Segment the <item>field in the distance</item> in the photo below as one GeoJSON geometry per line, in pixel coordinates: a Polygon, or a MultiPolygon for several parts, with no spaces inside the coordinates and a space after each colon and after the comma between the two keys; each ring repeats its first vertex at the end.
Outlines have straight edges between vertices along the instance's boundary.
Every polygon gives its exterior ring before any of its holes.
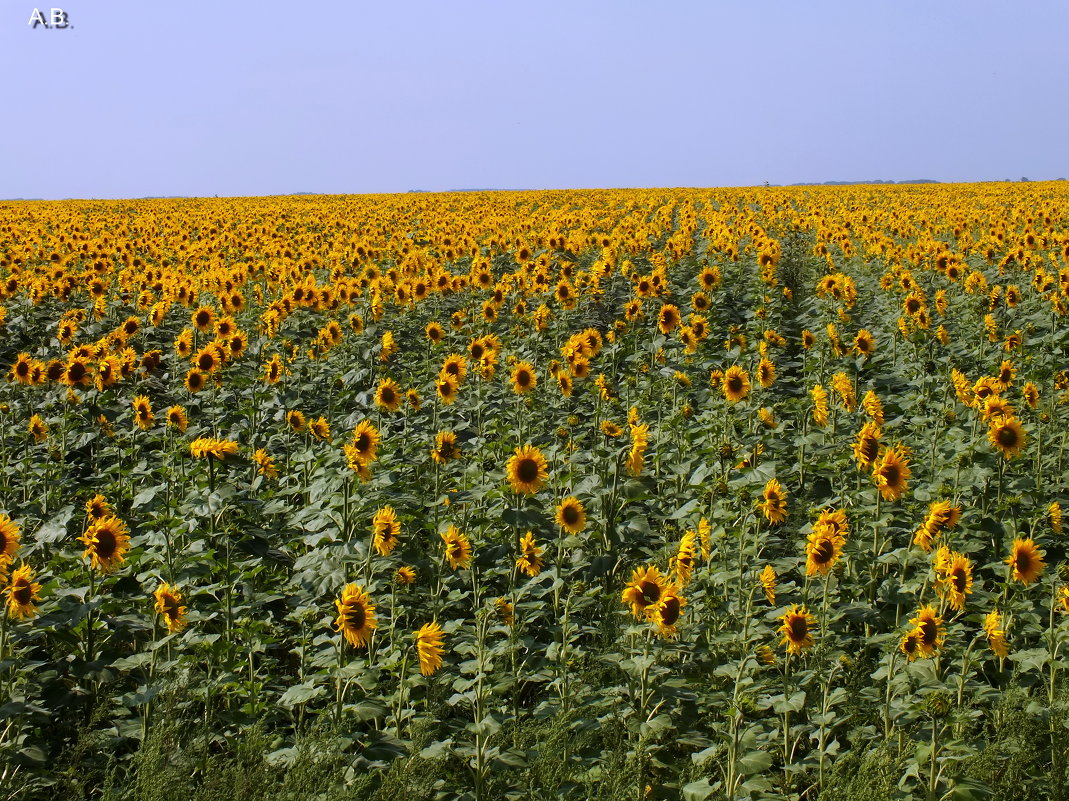
{"type": "Polygon", "coordinates": [[[216,799],[781,798],[1064,799],[1069,793],[1069,589],[1061,505],[1068,499],[1069,184],[1038,183],[733,190],[645,190],[0,204],[0,578],[5,606],[0,644],[0,798],[216,799]]]}

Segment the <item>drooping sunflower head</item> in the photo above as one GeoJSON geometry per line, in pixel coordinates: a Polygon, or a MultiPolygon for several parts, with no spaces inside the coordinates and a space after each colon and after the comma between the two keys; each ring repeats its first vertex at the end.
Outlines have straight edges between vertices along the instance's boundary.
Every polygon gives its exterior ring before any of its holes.
{"type": "Polygon", "coordinates": [[[762,512],[768,522],[772,525],[779,525],[787,519],[787,494],[781,483],[773,477],[766,484],[762,495],[763,499],[759,504],[762,512]]]}
{"type": "Polygon", "coordinates": [[[136,425],[143,430],[147,430],[152,427],[154,420],[154,416],[149,398],[144,395],[137,395],[132,402],[132,406],[136,425]]]}
{"type": "Polygon", "coordinates": [[[373,543],[376,550],[381,556],[388,556],[397,546],[401,525],[392,506],[385,506],[377,511],[373,519],[372,527],[373,531],[373,543]]]}
{"type": "Polygon", "coordinates": [[[586,527],[586,513],[583,505],[576,497],[568,497],[557,506],[555,517],[556,524],[569,534],[578,534],[586,527]]]}
{"type": "Polygon", "coordinates": [[[167,414],[167,426],[176,428],[181,432],[185,431],[188,425],[188,418],[185,410],[182,406],[174,405],[169,408],[167,414]]]}
{"type": "Polygon", "coordinates": [[[527,445],[517,449],[506,465],[506,476],[509,484],[515,492],[523,494],[535,494],[548,478],[548,463],[538,448],[531,445],[527,445]]]}
{"type": "Polygon", "coordinates": [[[90,522],[99,520],[113,514],[112,507],[105,497],[101,494],[97,494],[88,500],[85,505],[86,513],[90,522]]]}
{"type": "Polygon", "coordinates": [[[429,676],[437,672],[443,665],[444,643],[444,633],[440,626],[437,622],[432,622],[422,626],[418,631],[414,632],[415,645],[422,675],[429,676]]]}
{"type": "Polygon", "coordinates": [[[394,580],[397,585],[402,586],[409,586],[415,583],[416,579],[416,572],[413,567],[406,565],[401,565],[395,573],[394,580]]]}
{"type": "Polygon", "coordinates": [[[294,409],[287,412],[286,416],[286,420],[291,430],[298,433],[306,430],[307,426],[307,421],[304,413],[299,410],[294,409]]]}
{"type": "Polygon", "coordinates": [[[1031,538],[1025,539],[1019,538],[1014,541],[1010,555],[1005,561],[1009,565],[1012,579],[1026,585],[1030,584],[1037,580],[1045,568],[1044,556],[1045,552],[1040,549],[1031,538]]]}
{"type": "Polygon", "coordinates": [[[777,576],[775,571],[771,564],[766,564],[759,575],[759,579],[767,601],[771,605],[775,605],[777,585],[777,576]]]}
{"type": "Polygon", "coordinates": [[[808,537],[806,547],[806,575],[811,576],[818,573],[823,576],[827,576],[841,556],[845,541],[843,537],[824,527],[815,527],[808,537]]]}
{"type": "Polygon", "coordinates": [[[361,586],[351,582],[344,588],[340,598],[335,601],[338,616],[333,625],[354,648],[362,648],[366,646],[377,624],[374,605],[370,597],[361,586]]]}
{"type": "Polygon", "coordinates": [[[811,631],[816,622],[815,616],[808,612],[806,606],[793,605],[780,617],[781,625],[778,631],[783,635],[781,643],[790,655],[799,655],[813,646],[813,639],[811,631]]]}
{"type": "Polygon", "coordinates": [[[661,599],[648,610],[648,618],[657,625],[660,636],[665,639],[674,638],[678,632],[678,625],[683,609],[687,602],[677,586],[671,584],[662,594],[661,599]]]}
{"type": "Polygon", "coordinates": [[[939,589],[949,604],[955,611],[963,611],[967,595],[973,593],[973,569],[972,562],[965,555],[958,553],[953,553],[940,571],[939,589]]]}
{"type": "Polygon", "coordinates": [[[537,545],[532,532],[528,531],[520,538],[519,543],[520,556],[516,560],[516,564],[519,569],[531,577],[537,576],[542,568],[541,550],[537,545]]]}

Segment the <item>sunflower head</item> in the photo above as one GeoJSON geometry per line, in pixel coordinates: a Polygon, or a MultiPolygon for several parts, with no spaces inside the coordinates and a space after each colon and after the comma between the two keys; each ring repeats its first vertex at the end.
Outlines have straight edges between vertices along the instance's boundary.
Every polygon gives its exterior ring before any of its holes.
{"type": "Polygon", "coordinates": [[[335,601],[338,616],[333,625],[354,648],[362,648],[366,646],[377,624],[374,606],[370,597],[361,586],[351,582],[344,588],[340,598],[335,601]]]}
{"type": "Polygon", "coordinates": [[[548,478],[548,463],[538,448],[531,445],[527,445],[517,449],[506,465],[506,475],[508,482],[514,491],[521,494],[533,494],[537,492],[548,478]]]}
{"type": "Polygon", "coordinates": [[[1013,580],[1018,581],[1025,585],[1034,583],[1045,569],[1045,563],[1043,559],[1045,552],[1038,548],[1034,541],[1030,538],[1026,539],[1018,538],[1013,543],[1010,555],[1005,561],[1010,567],[1010,574],[1013,580]]]}
{"type": "Polygon", "coordinates": [[[520,538],[519,543],[520,556],[516,560],[516,566],[530,577],[538,576],[542,568],[541,550],[537,545],[532,532],[528,531],[520,538]]]}
{"type": "Polygon", "coordinates": [[[512,390],[517,394],[524,394],[533,390],[537,384],[537,375],[532,364],[528,362],[524,361],[516,365],[512,372],[512,390]]]}
{"type": "Polygon", "coordinates": [[[37,615],[36,602],[40,600],[39,592],[42,586],[34,581],[34,573],[30,566],[23,563],[13,572],[8,589],[7,611],[8,615],[16,619],[31,618],[37,615]]]}
{"type": "Polygon", "coordinates": [[[472,547],[468,537],[451,524],[446,530],[440,533],[444,546],[444,557],[454,571],[458,569],[469,567],[472,556],[472,547]]]}
{"type": "Polygon", "coordinates": [[[738,402],[747,397],[751,389],[748,375],[739,365],[733,365],[724,372],[721,385],[725,398],[732,403],[738,402]]]}
{"type": "Polygon", "coordinates": [[[177,587],[162,581],[154,593],[155,603],[155,611],[163,617],[168,629],[168,633],[176,633],[182,631],[187,625],[186,617],[187,607],[182,605],[183,598],[177,587]]]}
{"type": "Polygon", "coordinates": [[[813,639],[811,631],[816,622],[815,616],[808,612],[805,606],[792,605],[780,618],[781,625],[778,631],[783,635],[780,645],[784,645],[789,655],[799,655],[813,646],[813,639]]]}
{"type": "Polygon", "coordinates": [[[83,556],[90,559],[91,567],[105,574],[115,571],[125,560],[125,555],[131,545],[127,526],[123,521],[113,515],[107,515],[91,523],[80,539],[86,546],[83,556]]]}
{"type": "Polygon", "coordinates": [[[442,667],[444,650],[444,633],[440,626],[437,622],[432,622],[422,626],[418,631],[414,632],[415,645],[422,675],[427,676],[433,675],[442,667]]]}
{"type": "Polygon", "coordinates": [[[555,520],[557,525],[569,534],[578,534],[586,527],[586,513],[583,505],[576,497],[567,497],[556,507],[555,520]]]}
{"type": "Polygon", "coordinates": [[[400,522],[396,517],[394,509],[390,506],[385,506],[376,512],[372,525],[374,547],[381,556],[388,556],[397,545],[401,527],[400,522]]]}
{"type": "Polygon", "coordinates": [[[899,446],[884,448],[873,467],[873,479],[884,500],[896,500],[904,494],[907,488],[907,481],[911,475],[909,464],[905,449],[899,446]]]}
{"type": "Polygon", "coordinates": [[[403,394],[399,386],[391,378],[385,378],[380,383],[376,391],[375,398],[376,405],[388,412],[395,412],[400,406],[403,398],[403,394]]]}
{"type": "Polygon", "coordinates": [[[632,613],[636,619],[640,619],[644,614],[648,614],[648,610],[660,602],[668,586],[668,581],[656,566],[645,566],[634,570],[630,581],[621,594],[621,602],[630,605],[632,613]]]}

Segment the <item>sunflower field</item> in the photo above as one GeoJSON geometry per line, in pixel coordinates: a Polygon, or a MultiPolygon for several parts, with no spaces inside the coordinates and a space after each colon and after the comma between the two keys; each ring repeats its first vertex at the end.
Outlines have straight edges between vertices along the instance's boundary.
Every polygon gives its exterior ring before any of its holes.
{"type": "Polygon", "coordinates": [[[890,799],[1069,799],[1069,575],[1062,509],[1068,500],[1069,184],[1036,183],[812,188],[503,192],[363,196],[0,203],[0,589],[0,799],[890,799]]]}

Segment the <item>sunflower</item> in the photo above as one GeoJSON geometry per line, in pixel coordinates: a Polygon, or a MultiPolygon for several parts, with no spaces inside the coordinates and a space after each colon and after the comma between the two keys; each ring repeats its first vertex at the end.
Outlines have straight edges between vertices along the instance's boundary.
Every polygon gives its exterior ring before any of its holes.
{"type": "Polygon", "coordinates": [[[213,458],[220,461],[224,461],[240,452],[238,443],[232,440],[228,440],[202,437],[197,439],[190,443],[190,453],[193,458],[213,458]]]}
{"type": "Polygon", "coordinates": [[[379,360],[386,363],[396,352],[398,347],[392,331],[386,331],[382,336],[379,356],[379,360]]]}
{"type": "Polygon", "coordinates": [[[298,410],[289,410],[286,415],[286,420],[291,430],[298,433],[304,431],[308,425],[304,413],[298,410]]]}
{"type": "Polygon", "coordinates": [[[548,478],[548,465],[546,460],[539,449],[529,444],[516,449],[514,454],[508,461],[506,467],[506,474],[508,482],[515,492],[523,494],[534,494],[548,478]]]}
{"type": "Polygon", "coordinates": [[[1009,460],[1019,455],[1026,439],[1025,433],[1018,419],[1014,417],[995,418],[989,427],[988,438],[992,445],[1001,451],[1005,459],[1009,460]]]}
{"type": "Polygon", "coordinates": [[[115,571],[125,560],[125,555],[129,548],[130,540],[127,527],[123,521],[113,515],[109,515],[91,523],[84,534],[78,539],[87,546],[83,556],[90,558],[91,567],[106,574],[115,571]]]}
{"type": "Polygon", "coordinates": [[[532,532],[528,531],[520,538],[519,543],[520,556],[516,560],[516,566],[530,577],[535,577],[540,573],[543,563],[541,556],[542,551],[537,545],[532,532]]]}
{"type": "Polygon", "coordinates": [[[467,373],[467,360],[462,354],[453,353],[446,357],[442,365],[440,373],[453,379],[455,384],[459,386],[463,381],[467,373]]]}
{"type": "Polygon", "coordinates": [[[380,435],[377,429],[367,420],[362,420],[357,426],[352,435],[349,453],[357,460],[367,466],[377,459],[377,450],[380,440],[380,435]]]}
{"type": "Polygon", "coordinates": [[[649,614],[651,608],[660,602],[668,585],[667,580],[656,566],[646,566],[634,570],[630,581],[621,594],[621,601],[626,604],[630,604],[635,619],[640,619],[645,614],[649,614]]]}
{"type": "Polygon", "coordinates": [[[221,350],[218,345],[213,342],[206,345],[194,356],[193,363],[195,368],[204,373],[211,373],[215,372],[221,368],[223,361],[223,355],[221,350]]]}
{"type": "Polygon", "coordinates": [[[215,310],[209,306],[201,306],[191,314],[191,324],[198,330],[206,333],[212,328],[215,320],[215,310]]]}
{"type": "Polygon", "coordinates": [[[438,396],[445,405],[450,405],[456,400],[458,389],[458,385],[455,378],[446,374],[442,374],[437,378],[435,383],[438,396]]]}
{"type": "Polygon", "coordinates": [[[344,588],[340,598],[334,601],[339,615],[333,625],[354,648],[362,648],[366,646],[377,624],[374,606],[370,597],[361,586],[351,582],[344,588]]]}
{"type": "Polygon", "coordinates": [[[472,555],[472,546],[467,536],[459,531],[452,523],[446,531],[440,533],[445,549],[445,558],[449,563],[452,570],[469,567],[472,555]]]}
{"type": "Polygon", "coordinates": [[[7,566],[12,563],[21,543],[21,530],[19,525],[5,514],[0,513],[0,579],[6,574],[7,566]]]}
{"type": "Polygon", "coordinates": [[[169,408],[167,412],[167,426],[176,428],[181,432],[185,431],[188,425],[188,418],[183,406],[174,405],[169,408]]]}
{"type": "Polygon", "coordinates": [[[759,579],[767,601],[771,605],[775,605],[777,585],[777,575],[774,569],[770,564],[766,564],[759,575],[759,579]]]}
{"type": "Polygon", "coordinates": [[[945,635],[942,618],[932,606],[927,605],[919,609],[915,617],[909,620],[914,626],[914,632],[916,636],[916,648],[919,655],[925,658],[930,658],[942,645],[945,635]]]}
{"type": "Polygon", "coordinates": [[[647,610],[647,616],[653,623],[657,625],[660,636],[665,639],[670,639],[675,637],[677,633],[677,625],[683,609],[687,602],[685,598],[680,593],[679,587],[670,584],[663,592],[659,601],[647,610]]]}
{"type": "Polygon", "coordinates": [[[389,556],[396,546],[398,541],[401,526],[392,507],[387,505],[377,511],[373,519],[372,527],[373,533],[373,543],[376,550],[381,556],[389,556]]]}
{"type": "Polygon", "coordinates": [[[410,566],[402,565],[396,570],[394,577],[394,582],[400,586],[408,586],[414,584],[416,579],[416,574],[415,569],[410,566]]]}
{"type": "Polygon", "coordinates": [[[1060,503],[1054,501],[1048,507],[1048,522],[1053,533],[1060,534],[1063,529],[1063,512],[1060,503]]]}
{"type": "Polygon", "coordinates": [[[14,381],[23,384],[31,384],[32,380],[31,376],[32,370],[32,356],[28,353],[20,353],[11,367],[8,376],[9,381],[14,381]]]}
{"type": "Polygon", "coordinates": [[[457,438],[455,433],[450,431],[443,431],[436,434],[434,447],[432,448],[431,455],[435,463],[440,464],[445,464],[452,460],[460,457],[461,453],[459,446],[457,444],[457,438]]]}
{"type": "Polygon", "coordinates": [[[619,438],[622,434],[622,430],[620,426],[612,421],[606,420],[601,423],[600,428],[601,432],[608,438],[619,438]]]}
{"type": "Polygon", "coordinates": [[[161,582],[154,593],[155,603],[155,611],[163,617],[170,634],[180,632],[186,628],[187,622],[185,618],[187,607],[182,605],[183,597],[176,586],[172,586],[165,582],[161,582]]]}
{"type": "Polygon", "coordinates": [[[132,400],[132,405],[136,425],[143,430],[147,430],[152,427],[155,418],[151,408],[151,404],[149,398],[144,395],[138,395],[132,400]]]}
{"type": "Polygon", "coordinates": [[[757,381],[765,388],[770,388],[775,382],[777,377],[774,363],[766,358],[762,358],[759,362],[756,373],[757,381]]]}
{"type": "Polygon", "coordinates": [[[697,534],[692,530],[687,530],[682,536],[675,555],[671,561],[671,566],[674,571],[680,588],[686,585],[691,579],[697,559],[697,534]]]}
{"type": "Polygon", "coordinates": [[[418,631],[414,632],[415,644],[422,676],[430,676],[437,672],[442,666],[443,662],[442,657],[444,653],[444,633],[440,626],[437,622],[432,622],[422,626],[418,631]]]}
{"type": "Polygon", "coordinates": [[[829,418],[828,394],[826,390],[822,385],[818,383],[812,388],[811,393],[813,404],[812,416],[815,424],[822,427],[828,424],[829,418]]]}
{"type": "Polygon", "coordinates": [[[763,500],[759,502],[760,510],[771,525],[779,525],[787,519],[787,494],[783,487],[777,479],[773,478],[768,480],[762,494],[763,500]]]}
{"type": "Polygon", "coordinates": [[[895,500],[902,496],[907,489],[907,481],[911,476],[907,451],[900,444],[890,448],[884,448],[873,467],[873,479],[883,499],[891,501],[895,500]]]}
{"type": "Polygon", "coordinates": [[[386,378],[381,380],[375,394],[375,403],[381,408],[389,412],[395,412],[400,407],[402,400],[402,393],[400,388],[391,378],[386,378]]]}
{"type": "Polygon", "coordinates": [[[269,479],[273,479],[278,477],[279,473],[273,459],[263,447],[254,451],[253,460],[257,467],[257,472],[269,479]]]}
{"type": "Polygon", "coordinates": [[[88,386],[93,383],[93,377],[92,372],[86,360],[78,358],[70,358],[67,363],[61,381],[69,387],[84,386],[88,386]]]}
{"type": "Polygon", "coordinates": [[[445,331],[441,324],[433,320],[432,322],[428,323],[425,329],[425,333],[429,341],[434,345],[440,344],[445,339],[445,331]]]}
{"type": "Polygon", "coordinates": [[[808,612],[806,606],[793,605],[779,618],[783,623],[777,631],[783,635],[780,644],[785,646],[789,655],[799,655],[813,646],[813,639],[810,631],[816,622],[815,616],[808,612]]]}
{"type": "Polygon", "coordinates": [[[113,514],[112,508],[110,504],[103,495],[97,494],[88,500],[85,505],[86,514],[89,521],[95,521],[100,520],[113,514]]]}
{"type": "Polygon", "coordinates": [[[941,594],[955,611],[963,611],[967,594],[971,594],[973,590],[973,564],[964,554],[954,552],[944,563],[937,567],[938,581],[937,586],[941,594]]]}
{"type": "Polygon", "coordinates": [[[899,648],[906,657],[909,662],[914,661],[920,654],[920,633],[916,628],[906,633],[901,640],[899,648]]]}
{"type": "Polygon", "coordinates": [[[269,384],[275,384],[288,372],[283,363],[279,354],[275,353],[263,366],[263,370],[262,381],[269,384]]]}
{"type": "Polygon", "coordinates": [[[1025,539],[1018,538],[1014,541],[1010,555],[1005,561],[1010,567],[1013,580],[1018,581],[1027,586],[1037,580],[1046,567],[1043,559],[1045,552],[1039,549],[1031,538],[1025,539]]]}
{"type": "Polygon", "coordinates": [[[526,361],[517,364],[512,371],[512,388],[514,393],[519,394],[523,394],[532,391],[537,386],[537,375],[532,364],[526,361]]]}
{"type": "Polygon", "coordinates": [[[866,423],[858,433],[852,448],[854,458],[860,470],[868,469],[874,464],[878,455],[880,439],[882,435],[881,429],[876,422],[871,421],[866,423]]]}
{"type": "Polygon", "coordinates": [[[34,414],[30,418],[27,429],[29,434],[32,436],[35,442],[40,442],[48,438],[49,428],[42,418],[38,414],[34,414]]]}
{"type": "Polygon", "coordinates": [[[994,654],[1002,660],[1008,655],[1009,651],[1005,638],[1005,633],[1002,627],[1001,614],[996,610],[985,615],[983,627],[988,641],[989,646],[994,654]]]}
{"type": "Polygon", "coordinates": [[[742,400],[747,397],[750,392],[750,383],[748,375],[742,368],[737,365],[733,365],[725,371],[722,381],[722,388],[724,396],[729,402],[734,403],[742,400]]]}
{"type": "Polygon", "coordinates": [[[192,368],[187,374],[184,383],[187,390],[191,393],[197,393],[205,387],[207,382],[207,376],[196,368],[192,368]]]}
{"type": "Polygon", "coordinates": [[[8,590],[7,611],[9,616],[16,619],[31,618],[37,615],[36,601],[40,600],[39,592],[42,586],[34,581],[34,572],[29,565],[23,563],[13,572],[8,590]]]}
{"type": "Polygon", "coordinates": [[[324,415],[308,422],[308,427],[313,436],[318,440],[323,441],[329,440],[331,435],[329,423],[324,415]]]}
{"type": "Polygon", "coordinates": [[[642,473],[644,466],[645,453],[648,446],[648,440],[649,424],[630,424],[631,446],[626,461],[626,468],[629,474],[636,476],[642,473]]]}
{"type": "Polygon", "coordinates": [[[666,304],[661,307],[658,316],[658,329],[662,334],[667,335],[679,325],[680,321],[680,313],[678,307],[672,304],[666,304]]]}
{"type": "Polygon", "coordinates": [[[842,554],[845,543],[845,537],[831,529],[823,526],[815,526],[813,531],[808,535],[806,547],[806,575],[811,576],[818,573],[826,577],[842,554]]]}
{"type": "Polygon", "coordinates": [[[559,527],[569,534],[578,534],[586,527],[586,513],[583,505],[576,497],[567,497],[556,507],[555,521],[559,527]]]}
{"type": "Polygon", "coordinates": [[[857,355],[866,358],[871,357],[875,351],[876,347],[875,339],[870,331],[863,329],[856,334],[854,341],[854,350],[857,355]]]}

